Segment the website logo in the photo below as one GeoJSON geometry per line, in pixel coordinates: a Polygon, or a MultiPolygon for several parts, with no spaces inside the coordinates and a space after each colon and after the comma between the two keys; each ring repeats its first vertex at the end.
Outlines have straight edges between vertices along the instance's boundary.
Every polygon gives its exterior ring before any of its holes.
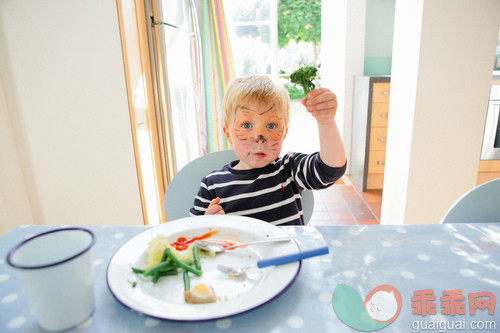
{"type": "Polygon", "coordinates": [[[389,285],[380,285],[371,290],[363,301],[358,293],[350,286],[343,284],[338,284],[335,289],[332,302],[334,310],[341,321],[352,328],[362,331],[375,331],[387,326],[396,319],[401,309],[401,296],[397,289],[389,285]]]}
{"type": "Polygon", "coordinates": [[[442,290],[442,295],[438,298],[435,294],[433,289],[415,290],[411,299],[412,314],[416,316],[416,320],[412,321],[412,332],[428,331],[429,330],[441,332],[456,331],[497,331],[497,320],[475,320],[474,316],[479,312],[485,312],[490,316],[494,316],[496,300],[494,293],[488,291],[472,292],[466,293],[461,289],[442,290]],[[444,320],[431,317],[437,314],[447,317],[444,320]],[[469,317],[462,317],[469,313],[469,317]],[[441,310],[437,309],[439,304],[441,310]]]}

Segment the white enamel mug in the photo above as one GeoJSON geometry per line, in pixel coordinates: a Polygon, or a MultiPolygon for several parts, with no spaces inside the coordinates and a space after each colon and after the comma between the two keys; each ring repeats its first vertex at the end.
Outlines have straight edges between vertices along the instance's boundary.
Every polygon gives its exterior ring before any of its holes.
{"type": "Polygon", "coordinates": [[[25,240],[16,246],[8,253],[7,260],[8,264],[15,268],[20,281],[41,327],[46,330],[61,330],[70,328],[83,322],[92,314],[94,306],[94,277],[91,248],[95,243],[94,234],[88,229],[77,227],[72,227],[53,230],[39,234],[25,240]]]}

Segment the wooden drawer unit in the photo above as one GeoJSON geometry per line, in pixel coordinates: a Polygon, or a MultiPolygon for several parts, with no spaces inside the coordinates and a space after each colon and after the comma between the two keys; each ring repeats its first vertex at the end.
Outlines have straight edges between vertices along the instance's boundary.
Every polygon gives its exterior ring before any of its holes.
{"type": "Polygon", "coordinates": [[[387,136],[387,127],[371,127],[369,151],[384,151],[385,153],[386,148],[387,136]]]}
{"type": "Polygon", "coordinates": [[[377,82],[373,84],[372,95],[372,102],[375,103],[389,103],[390,93],[390,82],[377,82]]]}
{"type": "Polygon", "coordinates": [[[383,127],[387,128],[388,124],[389,104],[388,102],[381,103],[377,103],[373,102],[372,104],[371,117],[371,127],[383,127]]]}
{"type": "Polygon", "coordinates": [[[354,91],[352,147],[351,156],[351,177],[356,184],[364,191],[371,189],[381,189],[383,185],[387,136],[387,131],[389,111],[390,87],[390,77],[385,76],[381,77],[356,76],[355,79],[354,91]]]}
{"type": "Polygon", "coordinates": [[[380,150],[382,151],[370,151],[368,162],[368,175],[375,174],[382,174],[384,173],[385,163],[385,150],[380,150]]]}

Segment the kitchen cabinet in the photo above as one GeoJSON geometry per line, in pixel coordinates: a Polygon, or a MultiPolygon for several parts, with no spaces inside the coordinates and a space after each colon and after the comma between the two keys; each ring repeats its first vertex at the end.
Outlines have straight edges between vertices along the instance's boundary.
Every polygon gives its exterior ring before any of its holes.
{"type": "Polygon", "coordinates": [[[500,76],[494,75],[492,80],[487,114],[482,148],[481,159],[479,163],[477,182],[478,185],[483,183],[500,177],[500,148],[498,145],[498,141],[500,138],[500,121],[499,117],[500,109],[500,76]]]}
{"type": "Polygon", "coordinates": [[[498,178],[500,178],[500,160],[481,160],[479,163],[478,175],[477,180],[477,185],[481,184],[488,181],[498,178]]]}
{"type": "Polygon", "coordinates": [[[353,124],[352,139],[351,162],[351,177],[358,187],[364,191],[372,189],[382,189],[383,187],[387,133],[389,110],[390,86],[390,76],[356,76],[354,82],[353,124]]]}

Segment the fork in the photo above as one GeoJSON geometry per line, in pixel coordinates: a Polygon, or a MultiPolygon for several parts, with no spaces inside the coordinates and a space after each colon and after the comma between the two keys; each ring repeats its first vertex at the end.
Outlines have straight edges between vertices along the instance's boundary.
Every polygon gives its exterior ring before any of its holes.
{"type": "MultiPolygon", "coordinates": [[[[286,255],[257,261],[257,267],[262,268],[270,266],[280,265],[316,256],[324,255],[329,253],[329,249],[327,245],[319,248],[303,251],[286,255]]],[[[223,272],[233,276],[239,276],[244,274],[248,269],[252,268],[252,266],[242,267],[233,267],[217,264],[217,269],[223,272]]]]}

